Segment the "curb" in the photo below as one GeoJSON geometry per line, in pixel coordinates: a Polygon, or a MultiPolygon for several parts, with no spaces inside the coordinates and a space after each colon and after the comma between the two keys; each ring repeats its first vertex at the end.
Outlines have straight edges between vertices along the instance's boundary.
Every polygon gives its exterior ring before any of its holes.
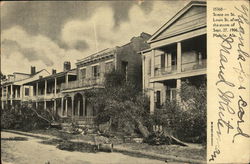
{"type": "Polygon", "coordinates": [[[148,152],[143,152],[135,150],[128,149],[119,147],[114,147],[114,152],[117,152],[129,155],[135,155],[145,157],[152,159],[162,160],[168,162],[175,162],[192,163],[206,163],[206,161],[200,160],[191,159],[187,158],[179,157],[168,155],[164,155],[148,152]]]}
{"type": "MultiPolygon", "coordinates": [[[[174,162],[193,163],[206,163],[206,161],[193,159],[188,158],[178,157],[170,155],[166,155],[158,154],[150,152],[144,152],[136,150],[134,150],[123,148],[122,147],[118,145],[114,145],[113,150],[115,152],[116,152],[132,156],[137,156],[160,160],[168,162],[174,162]]],[[[41,139],[59,139],[58,137],[54,137],[47,135],[39,134],[35,134],[27,132],[23,132],[14,130],[10,130],[2,129],[1,131],[9,132],[11,133],[33,137],[41,139]]],[[[73,139],[75,140],[69,140],[70,142],[79,143],[92,144],[92,145],[96,144],[94,142],[79,140],[73,139]]]]}

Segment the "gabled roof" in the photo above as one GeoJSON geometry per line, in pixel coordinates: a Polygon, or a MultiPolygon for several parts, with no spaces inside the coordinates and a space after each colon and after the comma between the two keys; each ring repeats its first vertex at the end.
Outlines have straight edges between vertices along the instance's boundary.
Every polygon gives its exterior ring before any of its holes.
{"type": "Polygon", "coordinates": [[[206,2],[204,1],[192,1],[189,3],[183,8],[175,15],[166,23],[151,36],[147,42],[147,43],[151,43],[158,40],[165,39],[163,38],[159,38],[161,39],[157,38],[172,25],[180,18],[185,14],[194,6],[201,6],[205,7],[206,6],[206,2]]]}
{"type": "Polygon", "coordinates": [[[76,68],[66,71],[64,71],[57,73],[42,77],[41,79],[39,76],[39,78],[31,80],[25,83],[26,84],[30,84],[35,83],[39,81],[43,81],[51,79],[54,79],[56,77],[62,77],[66,75],[67,74],[73,75],[76,76],[77,72],[76,73],[76,68]]]}
{"type": "Polygon", "coordinates": [[[21,80],[15,81],[14,80],[13,84],[18,85],[22,85],[30,81],[34,80],[35,77],[36,79],[36,75],[38,78],[39,74],[42,74],[43,72],[49,75],[51,74],[45,69],[41,69],[43,70],[38,71],[33,75],[27,78],[21,80]]]}

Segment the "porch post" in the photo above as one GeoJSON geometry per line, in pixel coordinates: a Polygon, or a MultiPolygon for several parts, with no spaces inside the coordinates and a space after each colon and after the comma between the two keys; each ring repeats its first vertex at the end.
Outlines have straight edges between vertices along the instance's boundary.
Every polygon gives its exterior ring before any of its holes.
{"type": "Polygon", "coordinates": [[[65,112],[67,117],[67,113],[68,109],[67,110],[68,106],[68,98],[66,96],[65,105],[65,112]]]}
{"type": "Polygon", "coordinates": [[[45,111],[47,107],[46,104],[46,100],[44,100],[44,109],[45,111]]]}
{"type": "Polygon", "coordinates": [[[39,90],[38,89],[39,85],[37,81],[36,86],[36,96],[38,96],[38,92],[39,90]]]}
{"type": "Polygon", "coordinates": [[[172,63],[172,58],[171,53],[168,53],[167,56],[167,63],[168,71],[172,71],[172,65],[171,67],[172,63]]]}
{"type": "Polygon", "coordinates": [[[177,92],[176,90],[177,94],[176,92],[176,98],[177,102],[181,102],[180,92],[181,90],[181,79],[180,78],[176,80],[176,86],[177,92]]]}
{"type": "Polygon", "coordinates": [[[13,84],[11,84],[11,88],[10,97],[11,105],[13,105],[13,84]]]}
{"type": "Polygon", "coordinates": [[[82,102],[78,100],[77,103],[77,113],[79,117],[80,115],[80,102],[82,102]]]}
{"type": "Polygon", "coordinates": [[[56,95],[57,91],[56,93],[57,87],[57,80],[55,76],[55,78],[54,91],[54,95],[56,95]]]}
{"type": "Polygon", "coordinates": [[[68,74],[67,72],[65,79],[66,77],[66,86],[68,89],[68,74]]]}
{"type": "MultiPolygon", "coordinates": [[[[86,117],[86,115],[85,114],[87,109],[86,108],[86,98],[87,97],[83,96],[83,116],[86,117]]],[[[80,117],[80,110],[78,110],[78,114],[80,117]]]]}
{"type": "Polygon", "coordinates": [[[62,96],[61,101],[61,116],[63,116],[64,105],[64,101],[62,100],[64,100],[62,96]]]}
{"type": "Polygon", "coordinates": [[[47,80],[45,80],[45,84],[44,93],[44,99],[45,99],[44,104],[44,108],[46,111],[47,106],[46,108],[46,102],[47,88],[47,80]]]}
{"type": "Polygon", "coordinates": [[[72,112],[71,110],[72,114],[72,120],[73,122],[74,114],[74,96],[71,97],[72,103],[72,112]]]}
{"type": "Polygon", "coordinates": [[[1,106],[3,110],[4,108],[4,87],[0,88],[3,90],[1,90],[2,94],[1,101],[1,106]]]}
{"type": "Polygon", "coordinates": [[[44,92],[45,98],[47,94],[47,80],[45,80],[45,85],[44,92]]]}
{"type": "Polygon", "coordinates": [[[178,42],[177,45],[177,71],[179,74],[182,70],[181,71],[182,67],[181,69],[182,63],[182,56],[181,52],[182,54],[181,46],[181,42],[178,42]]]}
{"type": "Polygon", "coordinates": [[[155,50],[152,50],[151,53],[151,77],[154,77],[155,75],[155,65],[154,67],[155,61],[155,50]]]}
{"type": "Polygon", "coordinates": [[[154,87],[154,83],[150,83],[150,89],[151,87],[150,94],[150,114],[153,114],[155,109],[155,98],[154,87]]]}
{"type": "Polygon", "coordinates": [[[6,86],[6,99],[7,97],[6,101],[8,98],[8,86],[6,86]]]}
{"type": "Polygon", "coordinates": [[[54,101],[54,112],[56,115],[56,107],[57,109],[56,102],[56,98],[54,101]]]}
{"type": "Polygon", "coordinates": [[[18,88],[16,86],[15,91],[15,98],[18,98],[18,93],[17,95],[18,91],[18,88]]]}

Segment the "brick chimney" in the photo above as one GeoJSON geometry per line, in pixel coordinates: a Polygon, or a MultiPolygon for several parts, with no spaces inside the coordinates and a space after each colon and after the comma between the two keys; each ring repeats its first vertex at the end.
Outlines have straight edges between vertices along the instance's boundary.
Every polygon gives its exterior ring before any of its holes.
{"type": "Polygon", "coordinates": [[[71,68],[71,63],[69,61],[65,61],[64,64],[64,69],[62,70],[66,71],[69,71],[71,68]]]}
{"type": "Polygon", "coordinates": [[[55,74],[56,74],[56,70],[54,69],[52,69],[52,75],[55,74]]]}
{"type": "Polygon", "coordinates": [[[36,67],[35,66],[31,66],[31,75],[34,75],[36,72],[36,67]]]}

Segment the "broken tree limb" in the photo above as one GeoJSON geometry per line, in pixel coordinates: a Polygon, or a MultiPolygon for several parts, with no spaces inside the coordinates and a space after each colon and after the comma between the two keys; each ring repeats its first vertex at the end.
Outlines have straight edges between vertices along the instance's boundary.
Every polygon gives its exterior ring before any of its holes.
{"type": "Polygon", "coordinates": [[[189,146],[187,144],[183,142],[171,135],[168,137],[172,137],[171,138],[174,142],[176,144],[183,146],[189,146]]]}
{"type": "Polygon", "coordinates": [[[51,124],[51,121],[47,119],[42,116],[35,110],[31,108],[30,109],[34,112],[35,112],[38,117],[44,120],[50,124],[51,124]]]}

